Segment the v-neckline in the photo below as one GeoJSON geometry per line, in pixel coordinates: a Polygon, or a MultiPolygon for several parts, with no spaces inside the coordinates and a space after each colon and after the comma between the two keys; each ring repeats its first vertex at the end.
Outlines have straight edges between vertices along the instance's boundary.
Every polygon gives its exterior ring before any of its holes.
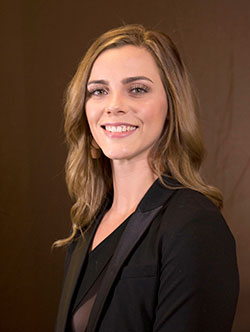
{"type": "MultiPolygon", "coordinates": [[[[109,241],[120,229],[124,227],[124,226],[127,222],[129,218],[130,218],[132,214],[129,216],[118,226],[108,235],[92,250],[90,250],[88,254],[91,255],[95,255],[93,254],[105,245],[105,243],[109,242],[109,241]]],[[[93,242],[95,235],[94,236],[92,242],[93,242]]],[[[98,230],[98,227],[97,228],[98,230]]],[[[91,246],[90,247],[91,249],[91,246]]]]}

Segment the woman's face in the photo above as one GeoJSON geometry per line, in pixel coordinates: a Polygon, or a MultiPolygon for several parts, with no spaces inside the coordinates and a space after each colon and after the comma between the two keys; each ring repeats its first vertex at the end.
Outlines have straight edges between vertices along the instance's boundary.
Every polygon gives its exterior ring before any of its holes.
{"type": "Polygon", "coordinates": [[[112,160],[126,161],[147,158],[149,151],[159,138],[161,134],[167,114],[167,103],[166,94],[160,76],[158,68],[151,54],[144,48],[129,45],[124,47],[104,51],[96,60],[93,66],[87,85],[88,93],[85,106],[87,119],[90,127],[91,132],[95,140],[105,155],[112,160]]]}

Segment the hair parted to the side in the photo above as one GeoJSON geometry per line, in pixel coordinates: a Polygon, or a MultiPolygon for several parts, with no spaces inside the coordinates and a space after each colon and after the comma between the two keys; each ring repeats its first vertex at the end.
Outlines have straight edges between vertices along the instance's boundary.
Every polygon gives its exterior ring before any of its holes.
{"type": "Polygon", "coordinates": [[[205,184],[200,175],[200,168],[204,155],[204,151],[196,110],[196,104],[193,91],[188,73],[173,42],[165,33],[147,29],[141,25],[133,24],[113,29],[103,34],[93,43],[80,63],[76,73],[69,85],[66,96],[65,113],[65,131],[69,149],[66,165],[66,180],[69,192],[75,202],[71,210],[72,226],[72,233],[68,238],[56,241],[53,246],[61,246],[70,242],[75,236],[77,231],[84,232],[88,227],[98,212],[108,193],[112,191],[112,178],[110,160],[102,153],[100,159],[93,159],[91,155],[91,146],[92,136],[87,121],[85,110],[86,88],[92,67],[98,56],[107,49],[131,45],[144,48],[149,51],[157,64],[166,93],[168,104],[168,116],[161,137],[152,149],[149,156],[149,164],[153,172],[163,181],[162,176],[167,173],[177,180],[185,187],[193,189],[204,194],[218,207],[222,207],[222,195],[217,188],[205,184]]]}

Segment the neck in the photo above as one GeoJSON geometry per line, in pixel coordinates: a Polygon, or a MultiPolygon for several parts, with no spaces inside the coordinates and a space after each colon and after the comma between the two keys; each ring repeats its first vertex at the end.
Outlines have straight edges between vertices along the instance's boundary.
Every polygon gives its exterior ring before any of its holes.
{"type": "Polygon", "coordinates": [[[142,160],[135,163],[127,162],[112,161],[113,183],[114,196],[113,201],[112,208],[111,206],[112,211],[121,214],[125,214],[133,212],[136,208],[138,204],[157,177],[153,173],[148,164],[147,160],[142,160]]]}

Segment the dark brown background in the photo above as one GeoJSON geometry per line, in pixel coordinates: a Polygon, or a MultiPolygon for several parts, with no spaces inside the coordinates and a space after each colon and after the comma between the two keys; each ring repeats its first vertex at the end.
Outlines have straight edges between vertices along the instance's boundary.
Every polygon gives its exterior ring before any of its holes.
{"type": "Polygon", "coordinates": [[[250,115],[249,111],[250,77],[250,2],[230,0],[187,0],[159,0],[151,1],[141,0],[114,2],[100,1],[40,0],[18,1],[1,2],[1,76],[0,149],[0,164],[1,272],[0,276],[1,286],[0,331],[53,331],[62,280],[64,249],[51,252],[50,246],[54,240],[67,234],[70,226],[69,215],[70,203],[64,183],[64,164],[66,153],[62,125],[62,98],[64,90],[90,41],[106,30],[124,23],[140,23],[166,31],[177,44],[191,72],[200,97],[202,126],[208,153],[203,172],[210,182],[220,187],[225,195],[224,214],[237,241],[238,257],[241,279],[241,291],[238,309],[233,332],[250,332],[249,296],[250,290],[250,244],[248,240],[250,233],[249,214],[250,210],[249,193],[250,168],[249,129],[250,115]]]}

